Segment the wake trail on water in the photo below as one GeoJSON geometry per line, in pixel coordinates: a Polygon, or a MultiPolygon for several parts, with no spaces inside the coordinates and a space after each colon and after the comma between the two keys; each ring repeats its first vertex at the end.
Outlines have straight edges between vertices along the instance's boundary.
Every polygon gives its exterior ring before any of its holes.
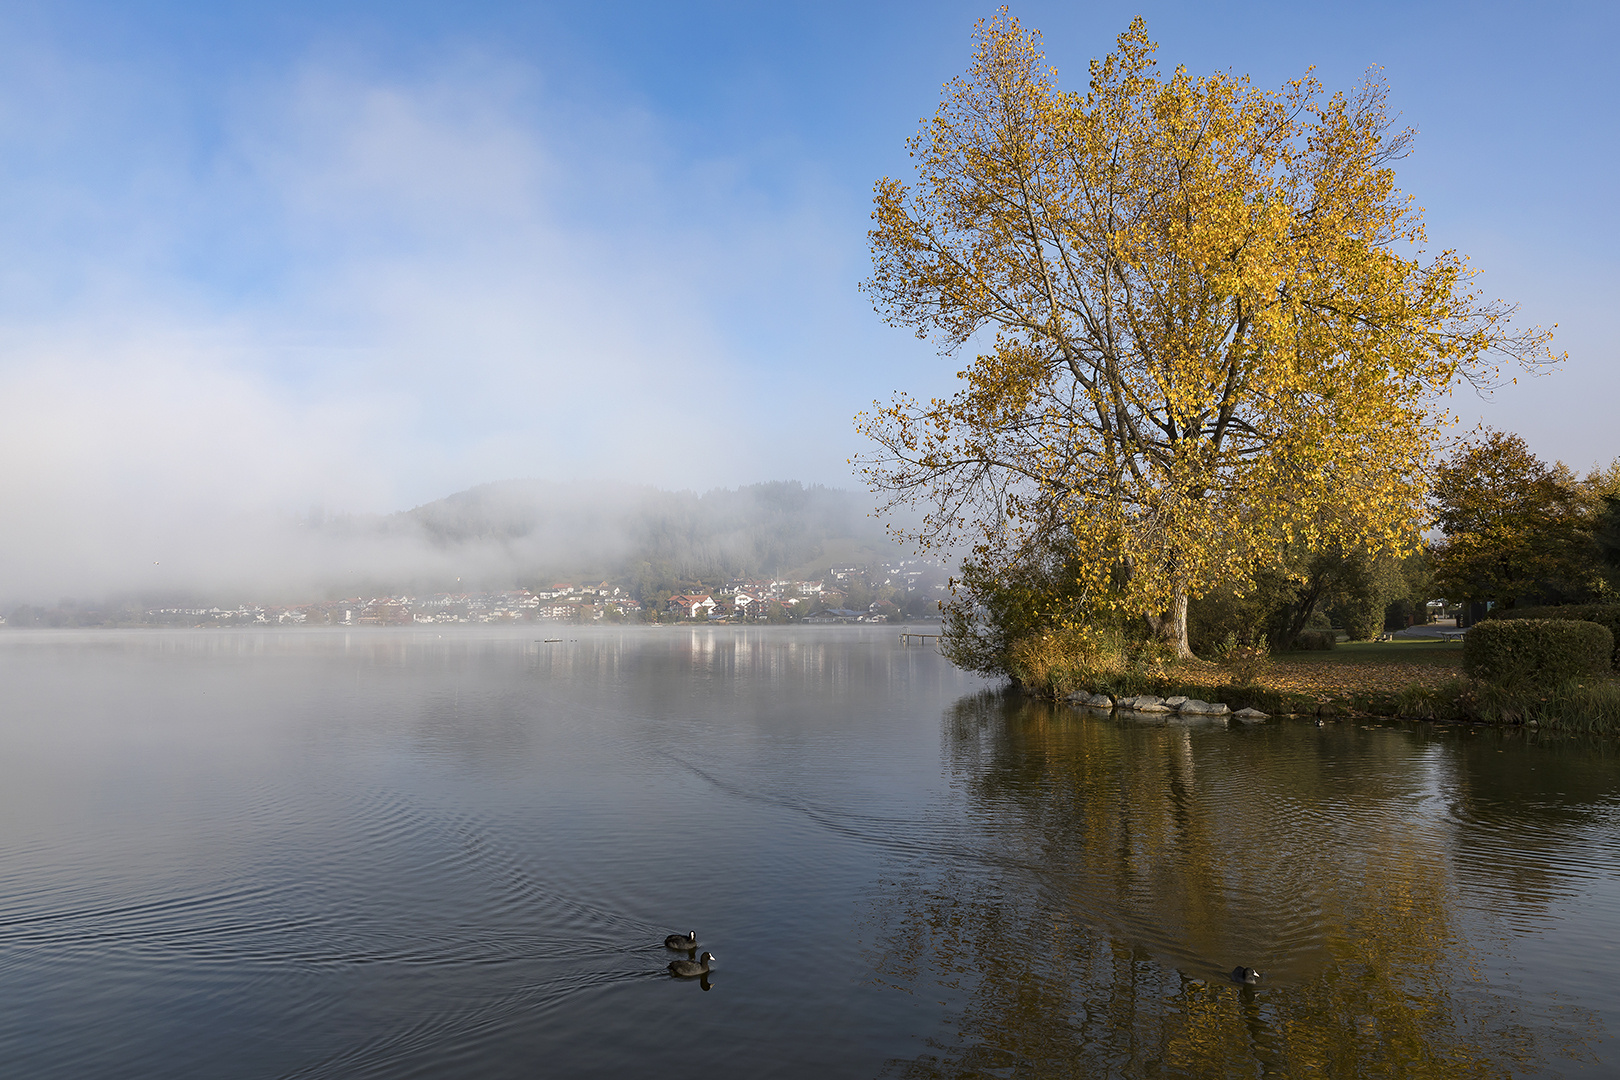
{"type": "Polygon", "coordinates": [[[970,863],[996,869],[1039,870],[1038,864],[995,853],[962,843],[960,825],[942,820],[863,814],[800,796],[790,796],[752,788],[723,779],[713,772],[666,750],[662,754],[724,794],[792,812],[837,835],[900,855],[932,858],[943,862],[970,863]]]}
{"type": "Polygon", "coordinates": [[[399,792],[378,790],[360,803],[380,836],[396,828],[444,842],[445,849],[434,864],[452,868],[459,874],[480,878],[496,889],[496,912],[504,916],[544,908],[552,925],[561,914],[568,936],[548,944],[545,955],[558,957],[646,951],[647,945],[626,946],[625,939],[661,941],[667,930],[618,910],[551,886],[530,859],[501,839],[498,827],[482,816],[464,811],[428,812],[399,792]]]}
{"type": "Polygon", "coordinates": [[[531,1021],[545,1017],[581,994],[623,983],[666,977],[663,971],[573,972],[534,983],[523,984],[490,1001],[475,1005],[443,1006],[399,1024],[392,1029],[281,1075],[279,1080],[310,1080],[321,1077],[403,1076],[443,1072],[446,1062],[422,1063],[423,1056],[430,1053],[461,1058],[476,1057],[473,1051],[511,1027],[518,1018],[531,1021]]]}
{"type": "MultiPolygon", "coordinates": [[[[545,912],[544,918],[531,920],[551,928],[554,935],[543,941],[527,936],[513,948],[512,959],[533,962],[599,961],[612,955],[630,959],[655,951],[661,953],[664,930],[615,909],[549,885],[531,860],[501,839],[499,830],[483,817],[462,811],[429,812],[397,791],[374,790],[357,802],[375,839],[386,841],[396,834],[440,841],[443,849],[431,865],[485,881],[495,887],[494,923],[510,923],[524,911],[545,912]]],[[[479,1047],[502,1036],[516,1024],[540,1021],[581,996],[625,983],[667,977],[662,968],[643,968],[638,958],[634,969],[578,969],[520,983],[491,999],[475,1003],[443,1002],[372,1037],[282,1075],[284,1080],[341,1076],[407,1076],[416,1071],[443,1071],[453,1058],[475,1061],[479,1047]],[[430,1056],[435,1064],[421,1064],[430,1056]]],[[[456,962],[476,962],[462,956],[456,962]]]]}

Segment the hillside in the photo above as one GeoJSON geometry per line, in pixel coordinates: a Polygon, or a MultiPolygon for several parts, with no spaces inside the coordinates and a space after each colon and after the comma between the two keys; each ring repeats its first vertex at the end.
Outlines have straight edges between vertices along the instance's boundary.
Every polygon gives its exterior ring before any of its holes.
{"type": "Polygon", "coordinates": [[[901,554],[869,512],[871,499],[863,493],[783,481],[697,493],[628,485],[589,486],[532,480],[518,480],[482,485],[383,519],[378,528],[397,537],[415,535],[440,553],[476,566],[483,584],[497,584],[491,577],[529,583],[552,577],[636,578],[693,581],[742,576],[820,576],[832,565],[862,565],[901,554]]]}

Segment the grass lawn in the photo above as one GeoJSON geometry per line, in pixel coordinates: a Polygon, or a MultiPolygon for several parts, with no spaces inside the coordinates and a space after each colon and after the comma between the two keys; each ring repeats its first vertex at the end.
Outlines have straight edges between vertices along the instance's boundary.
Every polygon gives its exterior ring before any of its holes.
{"type": "MultiPolygon", "coordinates": [[[[1396,692],[1413,685],[1436,687],[1461,676],[1462,645],[1461,641],[1419,640],[1343,643],[1333,650],[1277,653],[1257,680],[1259,685],[1275,691],[1341,697],[1360,692],[1396,692]]],[[[1226,676],[1218,665],[1197,661],[1177,665],[1177,675],[1191,680],[1219,682],[1226,676]]]]}

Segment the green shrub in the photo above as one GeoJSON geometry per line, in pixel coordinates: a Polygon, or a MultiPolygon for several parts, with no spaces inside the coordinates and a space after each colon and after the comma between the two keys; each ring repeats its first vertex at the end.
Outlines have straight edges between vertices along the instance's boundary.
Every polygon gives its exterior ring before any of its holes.
{"type": "Polygon", "coordinates": [[[1062,696],[1099,679],[1116,675],[1131,669],[1130,644],[1119,633],[1108,628],[1071,626],[1029,635],[1014,642],[1007,650],[1006,672],[1028,692],[1053,697],[1062,696]]]}
{"type": "Polygon", "coordinates": [[[1337,643],[1337,634],[1329,628],[1324,630],[1305,630],[1298,635],[1293,645],[1293,651],[1324,651],[1334,649],[1337,643]]]}
{"type": "Polygon", "coordinates": [[[1506,688],[1555,685],[1572,679],[1601,676],[1611,668],[1614,636],[1607,628],[1595,623],[1569,620],[1525,619],[1521,620],[1487,620],[1469,630],[1464,640],[1463,669],[1469,676],[1506,688]]]}
{"type": "Polygon", "coordinates": [[[1491,613],[1491,620],[1551,619],[1568,621],[1572,620],[1597,623],[1608,628],[1615,640],[1615,650],[1611,657],[1611,665],[1620,671],[1620,603],[1606,603],[1554,606],[1531,607],[1516,609],[1499,609],[1491,613]]]}
{"type": "Polygon", "coordinates": [[[1239,640],[1235,634],[1228,633],[1226,640],[1214,650],[1214,659],[1228,674],[1234,684],[1242,686],[1254,685],[1270,665],[1270,649],[1264,640],[1249,642],[1239,640]]]}
{"type": "Polygon", "coordinates": [[[1383,609],[1371,597],[1354,597],[1335,605],[1329,613],[1335,623],[1343,627],[1350,641],[1365,641],[1375,639],[1383,626],[1383,609]]]}

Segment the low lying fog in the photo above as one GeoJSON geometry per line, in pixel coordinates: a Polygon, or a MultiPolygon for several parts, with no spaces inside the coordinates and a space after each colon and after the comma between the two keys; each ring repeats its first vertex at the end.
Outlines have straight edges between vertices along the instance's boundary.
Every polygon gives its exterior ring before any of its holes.
{"type": "MultiPolygon", "coordinates": [[[[179,121],[126,131],[131,112],[177,110],[164,100],[128,101],[117,82],[21,64],[0,75],[0,96],[53,102],[48,111],[8,113],[0,150],[28,163],[1,178],[0,397],[7,409],[0,431],[0,603],[120,594],[298,594],[345,582],[502,575],[515,559],[509,543],[436,544],[415,530],[383,526],[389,515],[504,476],[579,481],[571,497],[583,507],[607,478],[695,490],[790,477],[852,488],[850,402],[863,399],[822,365],[851,334],[882,333],[849,285],[860,274],[860,230],[831,225],[815,191],[762,201],[739,173],[675,156],[648,115],[551,95],[537,72],[480,58],[449,62],[419,81],[364,80],[314,64],[223,96],[215,131],[188,132],[179,121]],[[814,327],[787,307],[820,305],[814,327]]],[[[619,539],[558,528],[527,541],[520,563],[545,542],[565,564],[576,549],[610,553],[619,539]]]]}

